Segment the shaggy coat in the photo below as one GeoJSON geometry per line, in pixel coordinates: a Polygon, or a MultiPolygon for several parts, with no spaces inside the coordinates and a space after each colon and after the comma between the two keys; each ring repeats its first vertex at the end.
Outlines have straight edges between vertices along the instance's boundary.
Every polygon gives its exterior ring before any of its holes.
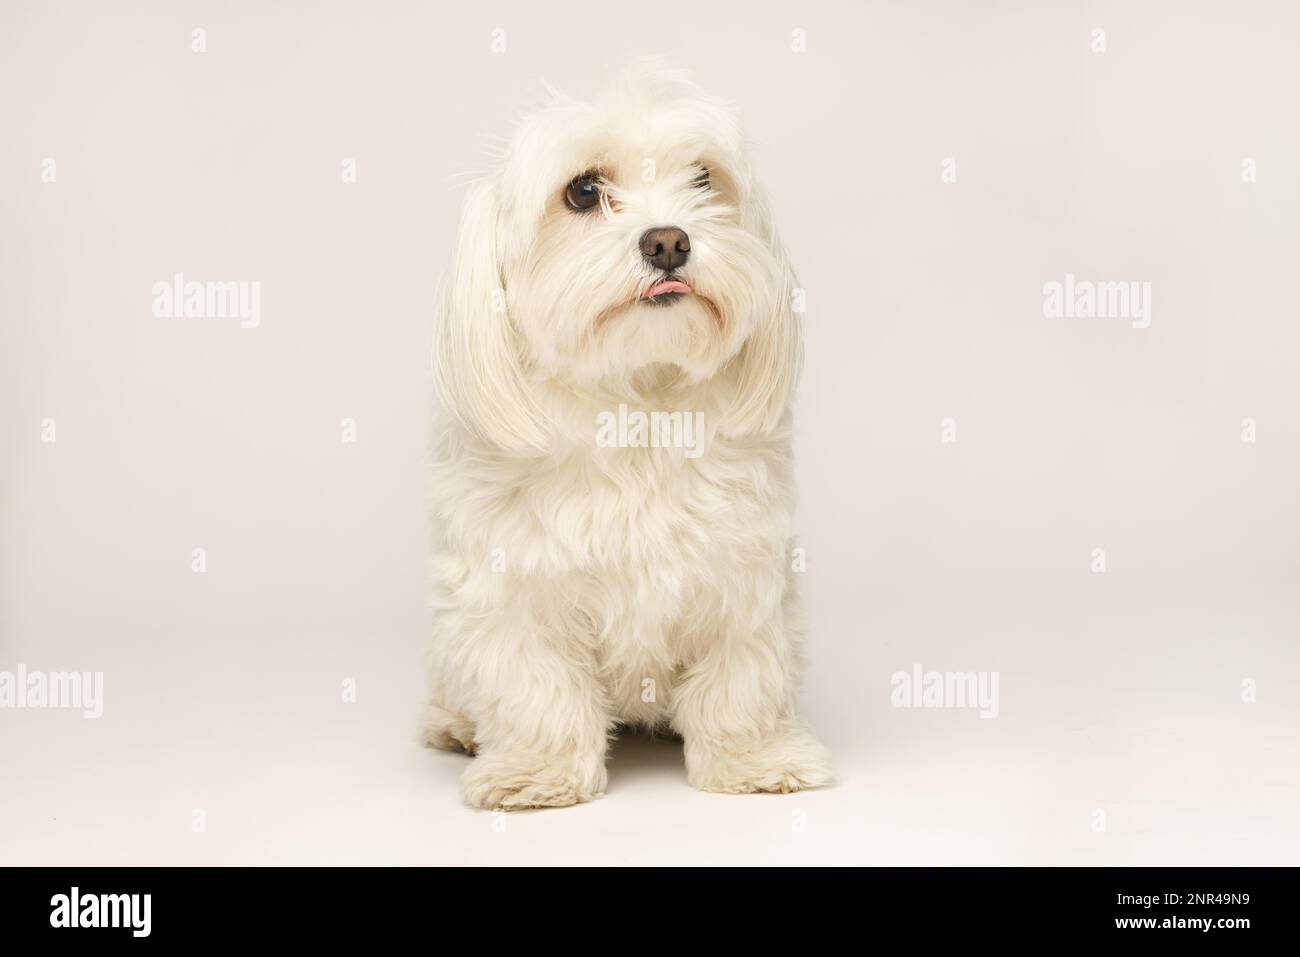
{"type": "Polygon", "coordinates": [[[795,716],[802,624],[791,570],[793,489],[789,407],[802,355],[796,283],[747,160],[740,128],[732,111],[663,63],[641,61],[593,104],[552,93],[524,117],[495,168],[471,188],[463,209],[453,264],[444,280],[435,336],[435,373],[447,415],[438,432],[431,489],[439,540],[433,566],[436,618],[431,660],[433,692],[423,735],[429,744],[476,754],[462,778],[466,800],[482,808],[560,806],[591,800],[605,791],[607,743],[619,724],[663,728],[682,736],[689,783],[714,792],[790,791],[830,783],[829,755],[795,716]],[[670,226],[690,237],[686,262],[667,272],[646,256],[645,235],[670,226]],[[602,441],[600,426],[621,409],[656,415],[656,432],[602,441]],[[702,422],[691,446],[664,422],[702,422]],[[690,292],[656,295],[665,280],[690,292]]]}

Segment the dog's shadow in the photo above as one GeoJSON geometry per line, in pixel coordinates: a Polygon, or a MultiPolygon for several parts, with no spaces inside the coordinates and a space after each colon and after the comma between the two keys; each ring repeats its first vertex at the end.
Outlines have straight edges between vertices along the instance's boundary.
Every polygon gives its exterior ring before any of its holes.
{"type": "Polygon", "coordinates": [[[662,731],[650,732],[640,728],[620,727],[610,749],[607,761],[609,780],[607,790],[612,791],[642,779],[652,778],[665,779],[684,775],[683,743],[680,737],[662,731]]]}

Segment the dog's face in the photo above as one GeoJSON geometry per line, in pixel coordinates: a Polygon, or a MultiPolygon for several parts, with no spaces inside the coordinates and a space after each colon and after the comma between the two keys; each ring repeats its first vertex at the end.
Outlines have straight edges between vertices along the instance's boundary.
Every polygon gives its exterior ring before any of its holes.
{"type": "Polygon", "coordinates": [[[734,115],[675,70],[639,62],[603,97],[591,105],[556,96],[523,119],[499,168],[475,188],[467,202],[440,335],[440,372],[452,407],[482,434],[484,413],[523,436],[523,410],[492,411],[481,406],[519,401],[508,379],[527,393],[526,380],[551,379],[583,387],[615,388],[648,367],[668,367],[689,382],[706,382],[726,371],[736,413],[772,425],[773,402],[783,405],[797,365],[799,338],[789,302],[793,280],[744,156],[742,135],[734,115]],[[470,387],[497,389],[498,396],[465,396],[470,387]],[[459,354],[458,343],[478,355],[459,354]]]}
{"type": "Polygon", "coordinates": [[[651,100],[643,89],[620,90],[597,105],[559,104],[533,114],[523,125],[502,176],[501,192],[512,201],[504,210],[507,233],[514,238],[501,265],[510,310],[540,363],[581,380],[616,378],[652,363],[674,363],[692,377],[709,378],[738,351],[760,320],[774,312],[783,276],[768,238],[755,234],[755,218],[745,219],[744,206],[754,198],[734,119],[717,105],[698,96],[651,100]]]}

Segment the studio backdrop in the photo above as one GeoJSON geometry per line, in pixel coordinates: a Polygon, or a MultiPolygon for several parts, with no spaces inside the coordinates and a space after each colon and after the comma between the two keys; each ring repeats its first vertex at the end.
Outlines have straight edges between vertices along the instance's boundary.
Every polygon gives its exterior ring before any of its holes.
{"type": "Polygon", "coordinates": [[[345,863],[1294,863],[1300,846],[1300,567],[1300,57],[1300,14],[1292,3],[701,3],[677,11],[579,3],[9,2],[0,11],[0,686],[0,856],[2,864],[345,863]],[[687,787],[680,744],[628,735],[613,748],[608,794],[582,807],[507,817],[466,808],[455,784],[468,759],[419,747],[424,648],[430,631],[428,469],[435,405],[430,349],[436,287],[450,256],[461,195],[543,83],[584,98],[639,54],[664,54],[740,110],[803,296],[807,359],[796,403],[797,568],[810,623],[801,711],[836,757],[836,786],[785,797],[706,795],[687,787]]]}

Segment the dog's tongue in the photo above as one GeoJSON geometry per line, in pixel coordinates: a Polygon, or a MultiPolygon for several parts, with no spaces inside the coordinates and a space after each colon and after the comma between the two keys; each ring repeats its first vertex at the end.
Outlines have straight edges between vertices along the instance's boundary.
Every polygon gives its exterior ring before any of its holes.
{"type": "Polygon", "coordinates": [[[645,295],[651,299],[661,295],[672,293],[684,293],[689,294],[692,290],[687,284],[679,280],[666,280],[658,283],[651,287],[645,295]]]}

